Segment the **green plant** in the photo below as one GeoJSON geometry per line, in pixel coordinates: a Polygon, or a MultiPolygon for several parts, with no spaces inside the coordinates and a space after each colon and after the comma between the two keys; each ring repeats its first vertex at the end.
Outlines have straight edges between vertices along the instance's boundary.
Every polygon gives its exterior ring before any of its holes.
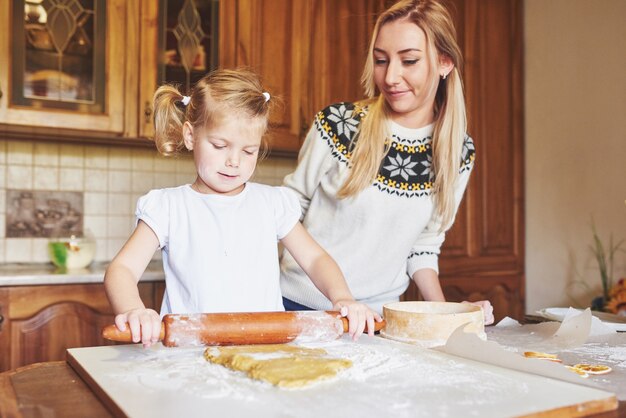
{"type": "Polygon", "coordinates": [[[606,250],[597,232],[593,219],[591,225],[593,237],[593,243],[590,247],[594,255],[597,262],[603,291],[602,298],[602,308],[608,302],[610,291],[613,285],[613,270],[615,254],[619,251],[624,241],[623,239],[616,244],[614,244],[612,233],[609,240],[609,245],[606,250]]]}

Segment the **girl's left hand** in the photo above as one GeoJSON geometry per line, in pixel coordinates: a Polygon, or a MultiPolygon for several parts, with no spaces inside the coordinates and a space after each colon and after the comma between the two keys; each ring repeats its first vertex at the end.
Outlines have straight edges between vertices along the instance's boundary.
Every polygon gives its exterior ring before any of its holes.
{"type": "Polygon", "coordinates": [[[347,317],[349,322],[349,328],[348,332],[355,342],[363,332],[367,326],[367,334],[374,337],[375,322],[381,322],[382,318],[379,314],[371,309],[365,304],[352,300],[339,300],[334,304],[333,309],[340,311],[342,317],[347,317]]]}
{"type": "Polygon", "coordinates": [[[470,302],[465,301],[462,303],[467,303],[481,307],[483,311],[484,317],[484,325],[490,325],[494,323],[493,307],[490,302],[491,301],[485,300],[470,302]]]}

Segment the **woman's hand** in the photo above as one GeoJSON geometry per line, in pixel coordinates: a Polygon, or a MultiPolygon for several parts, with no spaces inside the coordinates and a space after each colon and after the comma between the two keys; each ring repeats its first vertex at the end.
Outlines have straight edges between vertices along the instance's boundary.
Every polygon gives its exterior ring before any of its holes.
{"type": "Polygon", "coordinates": [[[342,317],[347,317],[349,322],[349,330],[348,331],[353,340],[356,341],[365,329],[367,324],[367,334],[374,337],[375,322],[381,322],[382,318],[378,313],[372,310],[366,305],[357,301],[348,299],[345,299],[334,302],[333,309],[340,311],[342,317]]]}
{"type": "Polygon", "coordinates": [[[468,303],[477,306],[481,307],[484,315],[484,321],[485,325],[490,325],[494,323],[493,307],[490,302],[491,301],[486,300],[477,301],[473,302],[464,301],[463,303],[468,303]]]}
{"type": "Polygon", "coordinates": [[[144,347],[147,348],[158,341],[161,329],[161,319],[158,313],[152,309],[138,308],[116,315],[115,320],[115,324],[120,331],[125,331],[127,322],[130,329],[133,343],[137,343],[141,341],[144,347]]]}

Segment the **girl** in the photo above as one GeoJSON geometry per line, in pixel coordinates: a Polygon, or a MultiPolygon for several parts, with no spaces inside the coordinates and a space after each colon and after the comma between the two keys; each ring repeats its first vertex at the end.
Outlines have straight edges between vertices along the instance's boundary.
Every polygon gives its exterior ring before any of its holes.
{"type": "MultiPolygon", "coordinates": [[[[452,224],[473,167],[475,151],[472,139],[466,135],[466,116],[460,71],[461,53],[455,39],[455,30],[449,13],[439,2],[431,0],[404,0],[394,5],[379,17],[375,26],[362,79],[368,99],[358,103],[341,103],[330,106],[319,112],[301,150],[296,171],[285,178],[285,185],[297,192],[304,212],[303,224],[311,234],[339,263],[355,296],[380,312],[383,304],[397,300],[408,287],[409,277],[413,279],[426,300],[445,301],[438,277],[438,256],[446,231],[452,224]]],[[[281,282],[286,310],[331,308],[329,302],[306,278],[305,274],[290,254],[284,253],[281,260],[281,282]]],[[[486,323],[493,322],[492,308],[488,300],[477,303],[483,307],[486,323]]]]}
{"type": "Polygon", "coordinates": [[[134,232],[107,269],[104,281],[106,291],[116,315],[115,324],[123,331],[128,321],[134,342],[141,341],[145,347],[157,341],[161,324],[160,316],[154,310],[144,308],[136,284],[156,250],[161,249],[167,286],[160,314],[178,313],[257,311],[284,311],[280,290],[277,241],[281,242],[333,307],[349,318],[349,333],[355,340],[367,324],[373,336],[374,319],[381,321],[380,316],[354,300],[337,264],[311,237],[299,222],[301,210],[296,196],[286,188],[250,183],[268,124],[270,97],[253,73],[243,70],[217,70],[200,80],[188,98],[171,86],[161,86],[154,95],[155,139],[158,150],[165,155],[175,154],[184,147],[193,152],[197,175],[194,184],[152,191],[139,199],[136,212],[138,222],[134,232]]]}

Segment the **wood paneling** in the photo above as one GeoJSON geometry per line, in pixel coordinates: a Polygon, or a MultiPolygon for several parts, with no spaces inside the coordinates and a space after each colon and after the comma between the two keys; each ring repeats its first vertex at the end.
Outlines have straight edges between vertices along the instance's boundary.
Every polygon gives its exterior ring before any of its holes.
{"type": "MultiPolygon", "coordinates": [[[[453,3],[459,42],[464,54],[465,64],[463,68],[470,136],[474,139],[477,156],[474,171],[454,225],[447,235],[440,262],[440,276],[446,298],[453,301],[487,299],[492,300],[497,320],[507,315],[521,319],[524,313],[524,267],[523,153],[522,2],[518,0],[454,0],[453,3]]],[[[405,299],[416,299],[420,296],[413,284],[405,295],[405,299]]]]}
{"type": "MultiPolygon", "coordinates": [[[[0,322],[0,372],[36,362],[64,360],[66,348],[104,345],[112,343],[101,338],[100,332],[103,326],[113,323],[114,317],[102,284],[78,284],[74,285],[55,285],[0,287],[0,314],[3,318],[0,322]]],[[[141,282],[139,286],[140,295],[146,306],[159,309],[163,295],[164,282],[141,282]]]]}
{"type": "Polygon", "coordinates": [[[374,20],[384,3],[380,0],[355,1],[343,0],[228,0],[221,3],[220,20],[220,66],[225,68],[250,67],[260,74],[269,90],[281,101],[282,105],[272,116],[272,150],[278,154],[296,154],[316,112],[333,102],[362,99],[362,89],[359,81],[374,20]]]}

